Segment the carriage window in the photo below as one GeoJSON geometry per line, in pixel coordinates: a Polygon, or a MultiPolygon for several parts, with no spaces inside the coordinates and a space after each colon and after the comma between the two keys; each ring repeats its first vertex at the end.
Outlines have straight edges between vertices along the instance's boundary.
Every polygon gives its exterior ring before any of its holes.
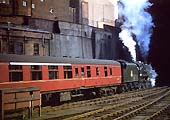
{"type": "Polygon", "coordinates": [[[64,66],[64,78],[72,78],[72,67],[70,66],[64,66]]]}
{"type": "Polygon", "coordinates": [[[22,67],[21,65],[9,65],[9,81],[13,82],[18,81],[22,81],[23,80],[23,76],[22,67]]]}
{"type": "Polygon", "coordinates": [[[31,65],[31,70],[41,70],[41,66],[37,65],[31,65]]]}
{"type": "Polygon", "coordinates": [[[22,66],[20,65],[9,65],[9,70],[22,70],[22,66]]]}
{"type": "Polygon", "coordinates": [[[104,67],[104,70],[105,76],[109,76],[108,75],[107,67],[104,67]]]}
{"type": "Polygon", "coordinates": [[[42,80],[42,66],[36,65],[31,65],[31,76],[32,80],[42,80]]]}
{"type": "Polygon", "coordinates": [[[110,68],[110,75],[112,75],[112,68],[110,68]]]}
{"type": "Polygon", "coordinates": [[[49,79],[58,79],[58,66],[48,66],[49,74],[49,79]]]}
{"type": "Polygon", "coordinates": [[[81,76],[85,76],[85,72],[83,66],[81,69],[81,76]]]}
{"type": "Polygon", "coordinates": [[[91,73],[90,66],[87,66],[87,77],[91,77],[91,73]]]}
{"type": "Polygon", "coordinates": [[[78,76],[79,76],[78,69],[79,68],[75,68],[75,75],[78,76]]]}
{"type": "Polygon", "coordinates": [[[99,76],[99,69],[100,68],[96,67],[96,76],[99,76]]]}

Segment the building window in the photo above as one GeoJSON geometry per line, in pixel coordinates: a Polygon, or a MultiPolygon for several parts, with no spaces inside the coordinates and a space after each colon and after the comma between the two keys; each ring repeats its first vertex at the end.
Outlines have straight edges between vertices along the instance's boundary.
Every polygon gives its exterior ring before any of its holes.
{"type": "Polygon", "coordinates": [[[45,2],[45,0],[40,0],[40,2],[45,2]]]}
{"type": "Polygon", "coordinates": [[[64,77],[65,79],[70,78],[72,78],[72,67],[70,66],[64,66],[64,77]]]}
{"type": "Polygon", "coordinates": [[[78,68],[75,68],[75,75],[76,77],[79,76],[78,68]]]}
{"type": "Polygon", "coordinates": [[[42,67],[38,65],[31,65],[31,76],[32,80],[42,80],[42,67]]]}
{"type": "Polygon", "coordinates": [[[105,78],[107,75],[108,77],[108,74],[107,67],[104,67],[105,78]]]}
{"type": "Polygon", "coordinates": [[[54,11],[54,9],[52,8],[50,8],[49,12],[52,14],[54,11]]]}
{"type": "Polygon", "coordinates": [[[23,44],[24,43],[20,42],[9,41],[9,48],[8,49],[10,50],[8,50],[10,54],[23,54],[23,44]]]}
{"type": "Polygon", "coordinates": [[[34,9],[35,8],[35,4],[32,4],[32,8],[34,9]]]}
{"type": "Polygon", "coordinates": [[[110,68],[110,75],[112,75],[112,68],[110,68]]]}
{"type": "Polygon", "coordinates": [[[14,42],[13,41],[9,41],[9,44],[8,51],[10,54],[14,54],[14,42]]]}
{"type": "Polygon", "coordinates": [[[34,55],[39,55],[39,44],[38,43],[34,43],[34,55]]]}
{"type": "Polygon", "coordinates": [[[111,39],[113,37],[110,35],[108,35],[108,39],[111,39]]]}
{"type": "Polygon", "coordinates": [[[99,69],[100,68],[96,67],[96,76],[99,76],[99,69]]]}
{"type": "Polygon", "coordinates": [[[23,81],[23,77],[22,66],[20,65],[9,65],[9,81],[14,82],[19,81],[23,81]]]}
{"type": "Polygon", "coordinates": [[[81,69],[81,76],[85,76],[85,71],[83,66],[81,69]]]}
{"type": "Polygon", "coordinates": [[[21,42],[16,42],[14,47],[15,49],[15,54],[23,54],[23,43],[21,42]]]}
{"type": "Polygon", "coordinates": [[[91,77],[91,71],[90,66],[87,66],[87,77],[91,77]]]}
{"type": "Polygon", "coordinates": [[[24,0],[22,3],[22,4],[25,8],[27,5],[27,1],[24,0]]]}
{"type": "Polygon", "coordinates": [[[10,4],[10,1],[8,0],[0,0],[0,3],[3,4],[10,4]]]}
{"type": "Polygon", "coordinates": [[[49,74],[49,79],[58,79],[59,78],[58,75],[58,66],[48,66],[49,74]]]}

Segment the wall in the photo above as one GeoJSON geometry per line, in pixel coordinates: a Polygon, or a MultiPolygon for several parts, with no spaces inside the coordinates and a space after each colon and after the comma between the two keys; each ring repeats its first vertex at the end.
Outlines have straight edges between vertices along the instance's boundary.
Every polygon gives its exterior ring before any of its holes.
{"type": "Polygon", "coordinates": [[[49,54],[49,40],[51,39],[51,35],[46,33],[31,32],[31,29],[30,31],[26,30],[14,30],[10,28],[9,30],[5,29],[7,30],[0,29],[0,42],[1,46],[0,49],[0,53],[9,54],[21,54],[30,55],[34,55],[34,43],[38,43],[39,45],[39,55],[42,56],[48,56],[49,54]]]}
{"type": "Polygon", "coordinates": [[[8,0],[8,3],[7,1],[3,1],[1,0],[0,3],[0,15],[10,15],[14,12],[13,11],[11,3],[10,5],[8,0]]]}
{"type": "MultiPolygon", "coordinates": [[[[114,26],[115,24],[114,22],[116,18],[114,17],[116,16],[114,10],[115,12],[115,6],[113,6],[113,4],[109,1],[111,0],[82,0],[82,2],[85,1],[83,2],[88,2],[88,15],[89,25],[92,26],[96,27],[103,28],[103,24],[114,26]]],[[[85,11],[84,8],[83,11],[85,11]]]]}
{"type": "Polygon", "coordinates": [[[70,0],[44,0],[44,2],[42,2],[39,0],[33,0],[32,3],[36,7],[32,8],[32,18],[36,18],[52,20],[58,20],[70,22],[73,22],[73,8],[70,7],[70,0]]]}
{"type": "Polygon", "coordinates": [[[115,39],[113,39],[112,33],[104,30],[102,29],[98,29],[96,28],[94,29],[95,33],[94,31],[93,47],[94,48],[93,51],[94,56],[92,56],[96,59],[114,59],[116,55],[115,53],[114,55],[114,51],[116,51],[115,47],[116,45],[115,39]]]}
{"type": "Polygon", "coordinates": [[[74,3],[69,1],[71,0],[12,0],[9,2],[9,0],[5,0],[9,3],[1,3],[0,1],[0,15],[7,15],[6,17],[10,15],[18,16],[29,17],[33,18],[50,20],[57,21],[57,20],[71,22],[78,22],[79,17],[80,16],[76,14],[79,12],[79,0],[73,1],[77,3],[75,5],[71,5],[74,3]]]}
{"type": "MultiPolygon", "coordinates": [[[[11,22],[11,26],[12,25],[17,28],[19,27],[23,29],[27,29],[32,31],[31,33],[23,30],[16,34],[15,31],[13,35],[21,38],[21,39],[24,44],[24,54],[33,55],[33,43],[39,43],[40,47],[40,55],[49,55],[59,57],[89,58],[94,58],[109,59],[116,58],[116,45],[114,35],[111,31],[107,31],[103,29],[92,28],[95,27],[103,28],[105,23],[114,27],[114,7],[109,0],[26,0],[26,6],[23,5],[23,0],[16,0],[18,1],[13,0],[13,6],[15,10],[11,12],[9,7],[9,12],[10,13],[6,12],[15,16],[0,16],[0,22],[2,23],[7,22],[11,22]],[[42,41],[42,35],[45,33],[37,33],[37,31],[45,31],[53,34],[52,41],[49,36],[45,48],[43,48],[42,41]],[[80,24],[74,24],[78,22],[80,24]]],[[[8,53],[8,46],[5,51],[2,46],[6,45],[7,47],[8,42],[8,38],[4,39],[5,38],[0,37],[1,48],[1,52],[5,52],[8,53]]],[[[10,39],[13,40],[12,36],[10,39]]],[[[7,33],[5,33],[7,38],[7,33]]]]}
{"type": "Polygon", "coordinates": [[[50,48],[51,56],[64,57],[82,58],[92,58],[92,54],[91,35],[92,29],[91,27],[78,24],[69,23],[65,22],[59,22],[60,34],[53,34],[53,40],[50,41],[50,48]]]}

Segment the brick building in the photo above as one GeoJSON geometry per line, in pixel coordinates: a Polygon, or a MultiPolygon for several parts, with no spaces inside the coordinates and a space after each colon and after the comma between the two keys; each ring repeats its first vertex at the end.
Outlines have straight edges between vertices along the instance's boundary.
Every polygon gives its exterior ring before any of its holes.
{"type": "Polygon", "coordinates": [[[118,41],[118,36],[114,37],[113,31],[109,31],[104,29],[104,24],[114,27],[115,23],[114,22],[114,5],[109,2],[109,0],[105,0],[105,3],[101,0],[96,0],[92,1],[88,0],[0,0],[0,52],[6,54],[21,54],[32,55],[51,56],[64,57],[87,58],[98,58],[107,59],[109,55],[118,56],[114,54],[117,49],[110,46],[116,46],[114,41],[117,39],[118,41]],[[104,54],[109,52],[108,50],[112,52],[106,55],[104,54]],[[99,47],[104,45],[106,47],[99,47]],[[100,54],[98,50],[101,50],[100,54]]]}

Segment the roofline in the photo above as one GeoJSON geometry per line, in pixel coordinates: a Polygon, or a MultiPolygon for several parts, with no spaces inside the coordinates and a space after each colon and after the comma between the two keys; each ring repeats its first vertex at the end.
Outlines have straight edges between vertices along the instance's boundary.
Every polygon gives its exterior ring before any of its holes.
{"type": "Polygon", "coordinates": [[[10,62],[8,63],[13,62],[13,63],[15,62],[19,62],[23,64],[26,63],[47,63],[45,64],[50,63],[48,64],[52,63],[69,64],[92,64],[101,65],[99,64],[104,65],[116,65],[120,66],[120,63],[116,61],[112,60],[108,60],[94,59],[89,59],[73,58],[63,58],[48,56],[40,56],[24,55],[8,54],[0,54],[0,62],[10,62]]]}

